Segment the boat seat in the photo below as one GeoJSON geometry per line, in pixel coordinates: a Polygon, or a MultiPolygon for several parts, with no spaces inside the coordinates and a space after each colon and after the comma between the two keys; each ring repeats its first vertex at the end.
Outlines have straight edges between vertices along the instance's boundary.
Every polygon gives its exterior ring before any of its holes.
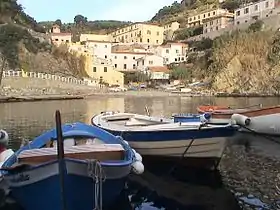
{"type": "Polygon", "coordinates": [[[148,125],[148,124],[142,121],[142,122],[134,118],[130,118],[130,120],[125,123],[125,126],[135,126],[148,125]]]}

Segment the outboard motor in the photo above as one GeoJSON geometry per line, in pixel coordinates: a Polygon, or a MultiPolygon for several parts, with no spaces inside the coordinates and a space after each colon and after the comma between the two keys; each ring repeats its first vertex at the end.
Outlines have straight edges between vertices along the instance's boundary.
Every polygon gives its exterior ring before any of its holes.
{"type": "Polygon", "coordinates": [[[7,132],[3,130],[0,130],[0,148],[2,146],[6,146],[4,147],[8,146],[9,137],[7,132]]]}
{"type": "Polygon", "coordinates": [[[211,113],[205,113],[200,116],[200,121],[203,123],[205,123],[209,121],[211,117],[211,113]]]}
{"type": "Polygon", "coordinates": [[[7,132],[3,130],[0,130],[0,168],[6,159],[7,160],[10,156],[14,154],[13,150],[11,149],[7,149],[9,140],[9,136],[7,132]]]}

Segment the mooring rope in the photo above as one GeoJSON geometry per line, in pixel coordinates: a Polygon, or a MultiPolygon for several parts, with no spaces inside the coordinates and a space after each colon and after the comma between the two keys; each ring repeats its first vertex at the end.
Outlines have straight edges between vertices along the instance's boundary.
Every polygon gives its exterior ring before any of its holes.
{"type": "Polygon", "coordinates": [[[88,164],[88,175],[92,178],[93,182],[93,189],[94,197],[93,210],[102,210],[102,203],[103,199],[102,194],[102,182],[104,182],[106,178],[102,167],[99,161],[95,159],[87,160],[88,164]]]}

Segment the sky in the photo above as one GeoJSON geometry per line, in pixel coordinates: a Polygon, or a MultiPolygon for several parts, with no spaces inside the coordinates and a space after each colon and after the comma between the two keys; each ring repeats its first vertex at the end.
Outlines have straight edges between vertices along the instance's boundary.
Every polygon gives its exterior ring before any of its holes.
{"type": "Polygon", "coordinates": [[[156,13],[160,9],[164,6],[170,5],[176,0],[18,0],[18,3],[22,4],[26,13],[31,16],[35,18],[36,21],[55,21],[56,19],[60,19],[64,22],[73,22],[75,15],[80,14],[88,18],[88,20],[116,20],[137,22],[138,21],[145,21],[151,19],[156,13]]]}

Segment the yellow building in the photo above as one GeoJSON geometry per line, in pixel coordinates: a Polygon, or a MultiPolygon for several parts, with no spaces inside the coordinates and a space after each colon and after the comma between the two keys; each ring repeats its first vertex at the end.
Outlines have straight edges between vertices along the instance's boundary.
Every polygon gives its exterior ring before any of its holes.
{"type": "Polygon", "coordinates": [[[192,27],[196,26],[201,25],[206,21],[211,18],[218,16],[225,13],[229,13],[228,10],[217,8],[219,9],[210,10],[206,11],[193,15],[189,16],[188,19],[188,27],[192,27]]]}
{"type": "Polygon", "coordinates": [[[234,21],[234,14],[230,13],[225,13],[208,19],[207,21],[203,23],[203,32],[204,34],[207,33],[214,31],[218,31],[219,30],[227,27],[231,25],[233,25],[234,21]]]}
{"type": "Polygon", "coordinates": [[[112,38],[111,35],[107,35],[91,34],[81,34],[80,37],[80,42],[89,41],[106,41],[110,42],[112,38]]]}
{"type": "Polygon", "coordinates": [[[164,28],[164,40],[172,40],[174,35],[174,32],[178,30],[180,27],[180,23],[176,22],[172,22],[163,26],[164,28]]]}
{"type": "Polygon", "coordinates": [[[163,43],[164,35],[164,28],[158,25],[146,23],[136,23],[131,25],[130,25],[123,28],[119,29],[111,34],[113,43],[114,42],[131,43],[138,43],[156,45],[160,45],[163,43]]]}
{"type": "Polygon", "coordinates": [[[109,86],[114,85],[118,85],[121,87],[123,87],[124,83],[124,74],[120,72],[115,70],[112,65],[101,62],[99,62],[98,58],[93,58],[93,56],[87,56],[86,59],[86,71],[90,78],[97,79],[102,84],[107,83],[109,86]]]}

